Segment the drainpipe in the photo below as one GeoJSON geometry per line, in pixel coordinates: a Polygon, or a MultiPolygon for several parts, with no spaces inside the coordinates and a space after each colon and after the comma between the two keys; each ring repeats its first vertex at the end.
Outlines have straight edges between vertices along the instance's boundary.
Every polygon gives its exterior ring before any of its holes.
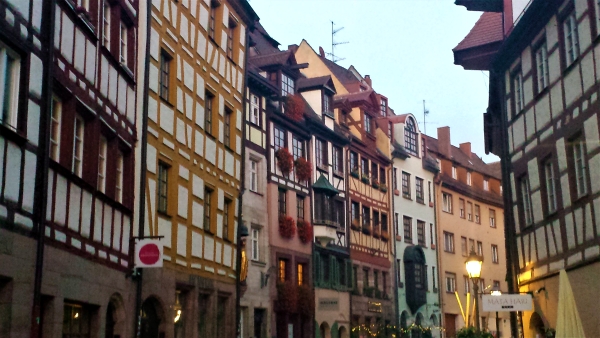
{"type": "Polygon", "coordinates": [[[41,104],[39,144],[37,152],[37,162],[42,164],[37,166],[36,175],[35,193],[36,209],[34,212],[34,216],[37,226],[33,234],[37,236],[36,258],[35,268],[33,298],[30,337],[36,338],[41,336],[40,328],[41,326],[41,293],[43,272],[45,229],[45,223],[47,212],[49,161],[50,139],[50,120],[52,108],[53,76],[53,67],[55,20],[55,0],[44,1],[43,12],[47,14],[43,16],[42,27],[42,39],[45,43],[42,52],[43,63],[41,104]]]}
{"type": "MultiPolygon", "coordinates": [[[[439,304],[440,310],[440,314],[444,314],[444,303],[442,297],[442,293],[443,295],[441,280],[442,262],[440,248],[440,235],[438,219],[439,219],[439,208],[437,203],[438,195],[441,191],[443,181],[439,173],[435,176],[439,176],[439,188],[435,190],[435,177],[434,180],[434,210],[435,231],[437,236],[436,247],[436,251],[438,266],[438,284],[439,288],[438,293],[439,304]]],[[[440,326],[444,327],[445,320],[444,316],[440,316],[440,326]]],[[[442,336],[440,330],[440,337],[442,336]]]]}
{"type": "MultiPolygon", "coordinates": [[[[147,139],[148,122],[149,82],[150,60],[151,13],[152,9],[151,0],[146,0],[147,7],[146,18],[146,41],[145,52],[144,79],[142,95],[142,119],[141,142],[140,179],[138,219],[138,236],[141,240],[145,236],[144,231],[146,214],[145,201],[146,195],[145,191],[146,187],[147,157],[147,139]]],[[[136,295],[135,302],[136,306],[134,320],[134,337],[140,337],[141,321],[142,292],[143,278],[143,269],[137,269],[136,278],[136,295]]]]}
{"type": "MultiPolygon", "coordinates": [[[[391,213],[390,217],[394,226],[389,228],[395,228],[391,231],[389,231],[390,235],[390,242],[393,243],[393,258],[392,267],[396,267],[392,271],[392,273],[396,272],[394,275],[394,289],[395,299],[394,297],[395,305],[395,311],[394,326],[398,329],[400,325],[399,320],[400,315],[399,298],[399,292],[398,275],[397,271],[401,268],[397,263],[397,256],[398,252],[396,249],[397,242],[396,244],[395,222],[396,218],[394,198],[393,186],[394,179],[393,177],[387,182],[391,182],[391,189],[387,189],[390,193],[391,205],[391,213]]],[[[390,175],[393,176],[394,162],[394,157],[392,154],[392,162],[391,166],[390,175]]]]}
{"type": "Polygon", "coordinates": [[[245,39],[246,52],[244,55],[244,81],[242,86],[243,94],[242,104],[243,106],[242,110],[243,112],[241,119],[242,125],[241,160],[240,177],[240,191],[238,199],[238,213],[237,217],[238,221],[237,241],[236,274],[236,337],[240,337],[241,329],[240,325],[241,313],[240,303],[241,299],[240,290],[241,292],[241,282],[240,278],[242,253],[241,234],[240,227],[244,226],[243,221],[243,205],[242,198],[246,190],[245,187],[245,169],[246,165],[245,161],[246,157],[245,145],[246,129],[246,120],[247,112],[246,108],[247,94],[247,85],[248,71],[247,73],[248,61],[249,37],[251,27],[247,27],[245,39]]]}

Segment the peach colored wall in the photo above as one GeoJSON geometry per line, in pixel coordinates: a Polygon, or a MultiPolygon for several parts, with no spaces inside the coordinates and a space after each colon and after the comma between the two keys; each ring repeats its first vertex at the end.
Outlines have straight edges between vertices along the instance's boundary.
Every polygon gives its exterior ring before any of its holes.
{"type": "MultiPolygon", "coordinates": [[[[275,183],[269,183],[267,189],[267,194],[268,207],[267,205],[269,236],[271,245],[293,251],[296,251],[307,254],[311,254],[312,250],[312,246],[310,244],[303,244],[298,237],[297,231],[292,239],[285,239],[280,236],[279,231],[279,225],[278,221],[279,217],[278,204],[278,189],[279,185],[275,183]]],[[[294,191],[290,189],[287,193],[286,203],[287,215],[292,217],[295,221],[297,219],[296,202],[296,195],[294,191]]],[[[309,197],[305,198],[304,211],[305,209],[305,219],[310,220],[310,211],[309,197]]]]}

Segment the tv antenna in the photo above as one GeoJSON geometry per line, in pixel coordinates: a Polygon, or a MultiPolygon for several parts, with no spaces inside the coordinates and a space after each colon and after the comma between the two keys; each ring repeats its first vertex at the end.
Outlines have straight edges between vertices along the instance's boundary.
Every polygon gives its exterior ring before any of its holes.
{"type": "Polygon", "coordinates": [[[427,110],[425,104],[425,100],[423,100],[423,126],[425,136],[426,134],[426,117],[429,113],[429,112],[428,108],[427,110]]]}
{"type": "Polygon", "coordinates": [[[346,58],[337,57],[335,54],[335,47],[338,45],[344,44],[348,44],[349,42],[348,41],[340,42],[335,42],[334,37],[337,33],[343,29],[345,27],[339,27],[341,28],[334,29],[334,25],[335,25],[333,21],[331,21],[332,27],[331,35],[332,37],[332,42],[331,53],[325,53],[332,58],[331,59],[335,64],[339,61],[343,60],[346,58]]]}

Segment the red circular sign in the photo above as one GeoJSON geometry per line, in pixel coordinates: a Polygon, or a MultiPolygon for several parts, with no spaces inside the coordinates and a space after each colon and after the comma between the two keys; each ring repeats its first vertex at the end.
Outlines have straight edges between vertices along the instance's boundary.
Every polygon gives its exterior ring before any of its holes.
{"type": "Polygon", "coordinates": [[[155,264],[159,261],[160,257],[160,251],[157,245],[153,243],[149,243],[142,246],[139,251],[139,258],[142,263],[146,265],[151,265],[155,264]]]}

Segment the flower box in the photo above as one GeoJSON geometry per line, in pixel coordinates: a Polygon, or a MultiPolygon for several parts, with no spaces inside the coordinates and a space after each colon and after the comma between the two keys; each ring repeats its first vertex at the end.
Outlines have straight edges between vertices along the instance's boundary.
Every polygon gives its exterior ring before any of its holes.
{"type": "Polygon", "coordinates": [[[372,232],[372,228],[370,224],[367,224],[362,227],[362,229],[363,233],[368,234],[370,235],[372,232]]]}
{"type": "Polygon", "coordinates": [[[373,237],[378,238],[380,238],[381,234],[380,232],[380,228],[378,227],[374,227],[373,232],[373,237]]]}
{"type": "Polygon", "coordinates": [[[287,148],[280,148],[275,152],[275,156],[277,160],[277,164],[279,168],[284,175],[286,175],[290,173],[293,167],[293,157],[292,155],[287,148]]]}
{"type": "Polygon", "coordinates": [[[402,236],[398,235],[396,235],[396,241],[401,241],[402,240],[402,236]]]}
{"type": "Polygon", "coordinates": [[[294,162],[295,168],[295,172],[296,176],[299,181],[307,181],[311,179],[312,171],[312,166],[310,162],[303,158],[299,158],[294,162]]]}
{"type": "Polygon", "coordinates": [[[296,228],[294,220],[290,216],[284,215],[280,215],[279,220],[279,232],[281,236],[282,237],[286,239],[292,239],[296,231],[296,228]]]}
{"type": "Polygon", "coordinates": [[[363,296],[365,296],[371,298],[373,297],[374,289],[373,287],[364,287],[363,290],[363,296]]]}
{"type": "Polygon", "coordinates": [[[298,218],[297,223],[298,236],[302,243],[306,244],[312,242],[313,240],[313,229],[312,225],[308,222],[304,220],[298,218]]]}
{"type": "Polygon", "coordinates": [[[368,176],[363,174],[361,180],[363,183],[368,184],[370,183],[370,180],[368,176]]]}
{"type": "Polygon", "coordinates": [[[434,203],[433,202],[429,202],[429,205],[430,207],[434,207],[434,203]]]}
{"type": "Polygon", "coordinates": [[[351,171],[350,175],[355,178],[359,178],[359,172],[355,170],[356,171],[351,171]]]}
{"type": "Polygon", "coordinates": [[[352,230],[361,231],[362,228],[360,224],[360,221],[356,219],[354,219],[351,224],[351,228],[352,230]]]}
{"type": "Polygon", "coordinates": [[[398,189],[394,189],[394,195],[399,196],[400,195],[400,191],[398,189]]]}
{"type": "Polygon", "coordinates": [[[432,244],[430,245],[431,249],[436,249],[436,245],[434,244],[432,244]]]}
{"type": "Polygon", "coordinates": [[[389,241],[390,235],[389,237],[389,232],[387,231],[382,231],[381,235],[381,239],[384,241],[389,241]]]}
{"type": "Polygon", "coordinates": [[[373,187],[377,189],[379,189],[380,185],[380,184],[377,180],[373,179],[371,184],[372,186],[373,187]]]}

